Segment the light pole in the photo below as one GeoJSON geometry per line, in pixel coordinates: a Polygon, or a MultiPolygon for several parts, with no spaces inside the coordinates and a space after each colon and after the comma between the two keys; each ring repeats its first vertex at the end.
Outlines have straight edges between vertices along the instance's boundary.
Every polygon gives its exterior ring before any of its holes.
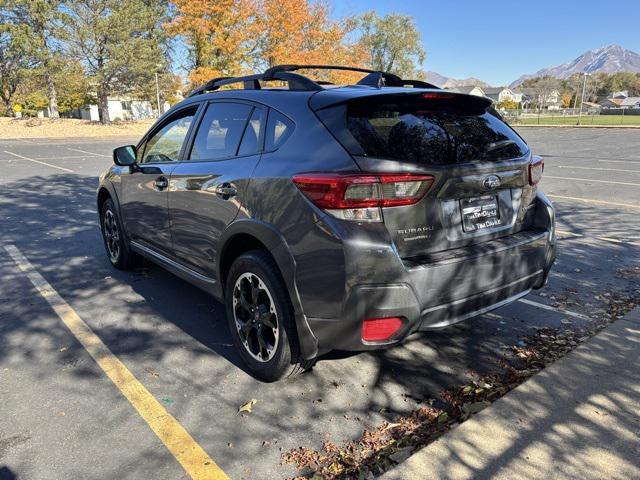
{"type": "Polygon", "coordinates": [[[159,87],[158,72],[155,72],[156,91],[157,101],[157,117],[159,118],[161,114],[160,96],[159,87]]]}
{"type": "Polygon", "coordinates": [[[585,94],[586,84],[587,72],[584,72],[583,88],[582,91],[581,102],[579,112],[578,125],[580,125],[582,112],[584,99],[585,94]]]}

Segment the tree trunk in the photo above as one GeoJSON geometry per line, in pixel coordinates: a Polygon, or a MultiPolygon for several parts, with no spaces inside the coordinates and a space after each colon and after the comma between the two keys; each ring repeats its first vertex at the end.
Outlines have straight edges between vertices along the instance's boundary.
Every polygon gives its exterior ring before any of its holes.
{"type": "Polygon", "coordinates": [[[2,99],[3,103],[4,103],[6,116],[11,117],[15,116],[14,115],[14,114],[11,103],[11,99],[7,99],[3,97],[2,99]]]}
{"type": "Polygon", "coordinates": [[[57,93],[55,85],[53,81],[53,77],[49,71],[46,75],[47,89],[47,95],[49,100],[49,104],[50,118],[59,118],[58,104],[57,99],[57,93]]]}
{"type": "Polygon", "coordinates": [[[98,107],[99,111],[100,121],[103,125],[107,125],[111,123],[111,120],[109,116],[108,105],[108,96],[106,91],[101,87],[98,93],[98,99],[99,103],[98,107]]]}

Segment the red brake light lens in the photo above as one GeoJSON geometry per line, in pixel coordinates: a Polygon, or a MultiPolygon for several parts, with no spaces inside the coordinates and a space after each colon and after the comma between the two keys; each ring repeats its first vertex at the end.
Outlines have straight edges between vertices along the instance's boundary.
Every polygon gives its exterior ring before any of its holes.
{"type": "Polygon", "coordinates": [[[396,334],[403,324],[402,318],[397,317],[389,317],[385,318],[376,318],[366,319],[363,321],[362,334],[362,340],[366,342],[379,342],[389,340],[392,336],[396,334]]]}
{"type": "Polygon", "coordinates": [[[534,186],[538,184],[542,177],[544,169],[544,161],[542,157],[538,156],[534,156],[528,166],[529,181],[529,185],[534,186]]]}
{"type": "Polygon", "coordinates": [[[455,95],[453,94],[441,92],[429,92],[421,94],[422,98],[427,99],[451,99],[455,97],[455,95]]]}
{"type": "Polygon", "coordinates": [[[399,174],[341,174],[312,173],[293,176],[293,181],[303,194],[319,207],[325,209],[343,209],[387,207],[415,204],[423,198],[433,182],[433,177],[429,175],[399,174]]]}

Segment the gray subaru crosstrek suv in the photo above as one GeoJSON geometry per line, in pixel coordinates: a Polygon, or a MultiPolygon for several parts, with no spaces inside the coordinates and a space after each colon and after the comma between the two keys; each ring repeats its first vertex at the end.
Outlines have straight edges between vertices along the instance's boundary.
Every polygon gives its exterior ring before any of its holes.
{"type": "Polygon", "coordinates": [[[553,205],[537,187],[543,171],[543,159],[533,155],[523,139],[503,121],[486,98],[450,92],[420,81],[404,80],[392,74],[352,68],[367,74],[356,85],[336,86],[295,73],[302,68],[342,69],[346,67],[283,65],[247,77],[213,79],[162,116],[137,145],[115,149],[113,166],[101,176],[97,199],[107,256],[116,268],[132,268],[142,255],[213,295],[226,305],[230,331],[250,374],[269,382],[308,368],[316,357],[331,350],[369,350],[395,345],[413,332],[443,327],[502,306],[544,285],[556,253],[553,205]],[[237,82],[243,89],[219,89],[237,82]]]}

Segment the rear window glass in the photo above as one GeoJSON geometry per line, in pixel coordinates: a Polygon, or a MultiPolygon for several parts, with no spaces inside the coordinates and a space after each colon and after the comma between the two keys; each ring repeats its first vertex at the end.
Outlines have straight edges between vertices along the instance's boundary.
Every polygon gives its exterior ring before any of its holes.
{"type": "Polygon", "coordinates": [[[189,160],[213,160],[227,158],[235,156],[248,119],[252,109],[250,105],[218,102],[209,104],[197,133],[189,160]]]}
{"type": "Polygon", "coordinates": [[[347,107],[347,128],[367,156],[424,164],[452,164],[479,161],[495,161],[520,157],[526,154],[528,149],[523,140],[509,127],[492,113],[471,108],[466,109],[460,101],[455,103],[445,100],[417,100],[415,96],[396,103],[382,97],[359,101],[347,107]]]}

